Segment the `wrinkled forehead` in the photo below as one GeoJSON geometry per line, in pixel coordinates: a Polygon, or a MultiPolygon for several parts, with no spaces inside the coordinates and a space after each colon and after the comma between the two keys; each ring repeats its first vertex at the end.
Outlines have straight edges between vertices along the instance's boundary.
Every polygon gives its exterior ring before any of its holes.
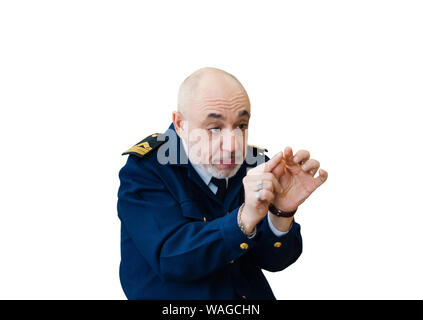
{"type": "Polygon", "coordinates": [[[200,92],[190,101],[189,109],[187,110],[191,117],[199,121],[202,121],[208,118],[212,118],[222,120],[234,120],[240,117],[250,116],[250,102],[248,96],[245,91],[239,88],[215,86],[211,86],[198,91],[200,92]]]}

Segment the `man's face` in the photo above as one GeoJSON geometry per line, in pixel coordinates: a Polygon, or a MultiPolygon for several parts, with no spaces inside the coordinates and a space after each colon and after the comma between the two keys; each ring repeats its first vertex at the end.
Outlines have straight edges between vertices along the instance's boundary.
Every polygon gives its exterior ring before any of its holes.
{"type": "Polygon", "coordinates": [[[198,99],[193,100],[185,117],[184,130],[184,138],[188,145],[190,160],[200,165],[214,176],[219,178],[230,177],[236,174],[245,157],[247,142],[247,132],[250,115],[250,105],[248,97],[245,92],[237,87],[229,87],[207,89],[198,99]]]}

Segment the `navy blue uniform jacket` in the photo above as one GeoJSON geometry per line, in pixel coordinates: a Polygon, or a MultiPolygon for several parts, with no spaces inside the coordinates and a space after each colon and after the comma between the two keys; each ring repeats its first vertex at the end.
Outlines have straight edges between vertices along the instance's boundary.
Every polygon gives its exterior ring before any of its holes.
{"type": "MultiPolygon", "coordinates": [[[[237,224],[237,212],[244,199],[242,179],[246,174],[248,165],[245,160],[235,176],[229,180],[227,195],[223,204],[213,193],[200,177],[190,163],[160,164],[157,159],[158,148],[152,148],[149,152],[141,156],[130,154],[125,165],[119,172],[120,186],[118,193],[118,215],[121,222],[121,254],[120,275],[121,285],[128,299],[276,299],[261,269],[274,272],[282,270],[297,260],[302,251],[302,239],[300,233],[300,225],[294,222],[289,232],[279,237],[270,230],[266,216],[257,226],[257,235],[249,240],[240,230],[237,224]]],[[[172,124],[168,130],[175,130],[172,124]]],[[[179,136],[176,144],[180,146],[179,136]]]]}

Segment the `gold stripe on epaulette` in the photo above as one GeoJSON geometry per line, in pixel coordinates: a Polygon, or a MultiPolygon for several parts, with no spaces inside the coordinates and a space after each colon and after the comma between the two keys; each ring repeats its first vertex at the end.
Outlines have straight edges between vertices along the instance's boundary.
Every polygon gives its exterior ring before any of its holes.
{"type": "Polygon", "coordinates": [[[152,150],[148,142],[142,142],[132,147],[124,153],[134,152],[138,153],[142,155],[144,155],[150,151],[152,150]]]}

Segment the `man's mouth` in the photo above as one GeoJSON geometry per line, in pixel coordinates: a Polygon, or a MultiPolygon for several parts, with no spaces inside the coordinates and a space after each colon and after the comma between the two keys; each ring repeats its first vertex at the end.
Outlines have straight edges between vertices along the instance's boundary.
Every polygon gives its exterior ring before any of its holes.
{"type": "Polygon", "coordinates": [[[235,164],[235,158],[230,158],[232,159],[224,159],[220,160],[219,164],[224,165],[231,165],[235,164]]]}

